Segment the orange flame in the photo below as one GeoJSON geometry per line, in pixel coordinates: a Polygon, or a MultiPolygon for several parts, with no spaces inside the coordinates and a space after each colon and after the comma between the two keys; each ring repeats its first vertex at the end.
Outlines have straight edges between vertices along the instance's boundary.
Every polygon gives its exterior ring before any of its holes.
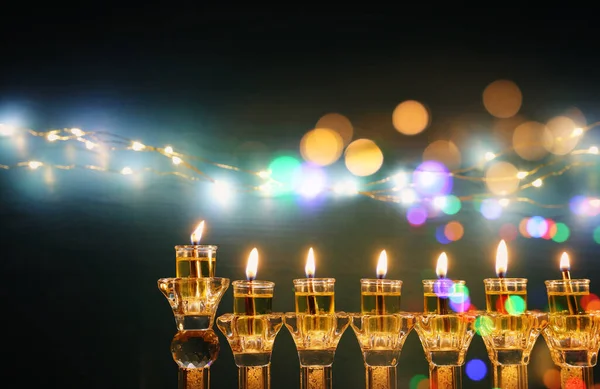
{"type": "Polygon", "coordinates": [[[311,247],[309,250],[305,267],[305,273],[307,278],[313,278],[315,274],[315,261],[313,248],[311,247]]]}
{"type": "Polygon", "coordinates": [[[436,273],[439,278],[445,278],[447,274],[448,264],[448,260],[447,256],[445,252],[442,252],[439,257],[437,263],[436,269],[436,273]]]}
{"type": "Polygon", "coordinates": [[[258,257],[258,252],[256,248],[253,248],[248,258],[246,270],[246,276],[249,281],[251,281],[255,279],[257,274],[258,260],[259,256],[258,257]]]}
{"type": "Polygon", "coordinates": [[[191,235],[191,241],[193,245],[197,245],[200,243],[202,236],[204,228],[205,222],[203,219],[191,235]]]}
{"type": "Polygon", "coordinates": [[[379,258],[377,266],[376,271],[377,278],[385,278],[385,277],[387,273],[387,254],[385,250],[382,250],[380,255],[379,258]]]}

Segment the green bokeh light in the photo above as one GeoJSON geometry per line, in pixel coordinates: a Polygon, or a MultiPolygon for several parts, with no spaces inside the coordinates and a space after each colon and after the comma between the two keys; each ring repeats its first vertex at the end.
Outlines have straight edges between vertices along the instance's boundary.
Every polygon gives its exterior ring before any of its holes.
{"type": "Polygon", "coordinates": [[[516,295],[512,295],[505,301],[505,308],[507,312],[511,315],[519,315],[525,312],[526,308],[526,304],[525,300],[521,297],[516,295]]]}
{"type": "Polygon", "coordinates": [[[493,323],[492,319],[486,316],[480,316],[476,318],[474,325],[475,330],[478,335],[482,336],[486,336],[490,334],[493,329],[493,323]]]}
{"type": "Polygon", "coordinates": [[[417,374],[410,379],[409,384],[409,388],[412,389],[417,389],[421,381],[426,380],[428,380],[428,376],[421,374],[417,374]]]}
{"type": "Polygon", "coordinates": [[[568,226],[566,224],[562,223],[556,223],[555,225],[556,229],[556,233],[552,237],[553,242],[562,243],[566,241],[569,238],[570,234],[570,230],[568,226]]]}
{"type": "Polygon", "coordinates": [[[271,177],[282,184],[278,191],[281,193],[290,191],[292,188],[292,181],[295,173],[298,168],[300,168],[301,164],[296,158],[289,156],[280,156],[275,159],[270,163],[269,168],[271,172],[271,177]]]}
{"type": "Polygon", "coordinates": [[[598,244],[600,244],[600,226],[599,226],[595,228],[593,232],[593,237],[594,241],[598,244]]]}
{"type": "Polygon", "coordinates": [[[443,204],[442,210],[445,214],[449,215],[453,215],[459,212],[461,208],[461,202],[459,198],[453,195],[449,195],[445,197],[444,206],[443,204]]]}

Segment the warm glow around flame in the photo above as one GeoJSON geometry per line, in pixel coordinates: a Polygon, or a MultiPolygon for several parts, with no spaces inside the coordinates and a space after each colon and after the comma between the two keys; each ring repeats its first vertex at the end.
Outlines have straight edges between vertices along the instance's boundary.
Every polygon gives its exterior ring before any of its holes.
{"type": "Polygon", "coordinates": [[[203,219],[191,235],[191,240],[192,244],[197,245],[200,243],[202,236],[204,228],[205,223],[203,219]]]}
{"type": "Polygon", "coordinates": [[[448,264],[448,260],[447,256],[445,252],[442,252],[439,257],[437,263],[436,269],[436,273],[439,278],[445,278],[447,274],[448,264]]]}
{"type": "Polygon", "coordinates": [[[247,280],[251,281],[255,279],[257,274],[258,260],[258,252],[256,248],[253,248],[248,258],[248,260],[246,270],[246,274],[247,280]]]}
{"type": "Polygon", "coordinates": [[[568,254],[565,252],[563,252],[560,259],[560,270],[563,271],[570,271],[570,260],[568,254]]]}
{"type": "Polygon", "coordinates": [[[379,258],[377,266],[376,271],[377,278],[385,278],[387,271],[387,254],[385,250],[382,250],[380,255],[379,258]]]}
{"type": "Polygon", "coordinates": [[[498,277],[504,277],[507,271],[508,255],[507,246],[504,240],[501,240],[499,244],[497,249],[496,262],[496,273],[498,277]]]}
{"type": "Polygon", "coordinates": [[[315,261],[313,248],[311,247],[309,250],[305,267],[305,273],[307,278],[313,278],[315,274],[315,261]]]}

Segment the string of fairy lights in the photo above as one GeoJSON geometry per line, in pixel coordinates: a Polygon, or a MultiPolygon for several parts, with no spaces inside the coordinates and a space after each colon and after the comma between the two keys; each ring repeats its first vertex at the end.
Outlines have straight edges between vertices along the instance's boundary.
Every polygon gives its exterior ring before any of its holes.
{"type": "MultiPolygon", "coordinates": [[[[182,153],[169,146],[162,147],[150,145],[109,132],[101,131],[84,131],[77,128],[42,131],[18,128],[0,124],[0,136],[8,137],[18,133],[44,138],[49,142],[80,142],[88,151],[109,153],[121,150],[137,152],[153,153],[169,160],[176,170],[161,171],[154,168],[145,167],[134,170],[130,167],[113,168],[99,165],[55,164],[34,159],[15,163],[11,165],[0,164],[0,169],[4,170],[22,168],[35,169],[46,167],[63,170],[84,169],[100,172],[127,175],[146,173],[175,176],[188,181],[201,181],[213,184],[218,191],[259,192],[267,194],[283,188],[284,183],[277,180],[269,169],[257,171],[247,170],[241,167],[216,162],[201,156],[182,153]],[[234,186],[216,179],[198,165],[209,165],[213,167],[252,176],[256,181],[250,184],[240,183],[234,186]]],[[[491,162],[514,151],[514,146],[498,153],[487,152],[481,161],[473,165],[450,171],[432,171],[430,175],[446,175],[455,180],[462,180],[476,182],[485,182],[515,180],[519,181],[518,188],[509,195],[503,196],[488,192],[456,196],[462,202],[495,198],[503,207],[513,202],[522,202],[545,208],[563,208],[566,204],[547,204],[519,194],[529,188],[540,188],[546,180],[560,176],[575,168],[600,165],[598,146],[593,146],[582,149],[575,149],[566,155],[558,156],[525,171],[518,171],[515,176],[486,177],[482,172],[482,167],[491,162]],[[592,156],[596,158],[578,161],[577,156],[592,156]],[[545,171],[549,166],[554,169],[545,171]]],[[[359,185],[347,181],[322,189],[338,194],[365,196],[378,201],[411,204],[418,200],[412,191],[401,191],[413,185],[407,172],[401,172],[359,185]]],[[[570,137],[581,137],[590,129],[600,126],[600,121],[584,127],[575,128],[570,137]]]]}

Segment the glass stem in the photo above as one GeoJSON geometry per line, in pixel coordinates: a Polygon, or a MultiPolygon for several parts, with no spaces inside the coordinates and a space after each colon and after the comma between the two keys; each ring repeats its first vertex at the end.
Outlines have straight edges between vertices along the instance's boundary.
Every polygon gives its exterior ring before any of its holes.
{"type": "Polygon", "coordinates": [[[331,366],[316,366],[301,366],[300,380],[301,382],[300,389],[332,389],[332,371],[331,366]]]}
{"type": "Polygon", "coordinates": [[[505,388],[524,389],[528,388],[528,384],[527,365],[523,364],[518,364],[506,365],[494,364],[494,388],[505,388]]]}
{"type": "Polygon", "coordinates": [[[263,366],[238,366],[238,389],[271,389],[271,364],[263,366]]]}
{"type": "Polygon", "coordinates": [[[593,371],[593,367],[561,367],[561,387],[562,389],[578,387],[576,388],[590,388],[594,387],[593,371]]]}
{"type": "Polygon", "coordinates": [[[430,389],[457,389],[462,388],[462,370],[460,365],[438,365],[430,364],[430,389]]]}
{"type": "Polygon", "coordinates": [[[180,367],[178,371],[178,389],[209,389],[210,385],[210,368],[182,368],[180,367]]]}
{"type": "Polygon", "coordinates": [[[366,365],[366,389],[397,389],[396,366],[372,366],[366,365]]]}

